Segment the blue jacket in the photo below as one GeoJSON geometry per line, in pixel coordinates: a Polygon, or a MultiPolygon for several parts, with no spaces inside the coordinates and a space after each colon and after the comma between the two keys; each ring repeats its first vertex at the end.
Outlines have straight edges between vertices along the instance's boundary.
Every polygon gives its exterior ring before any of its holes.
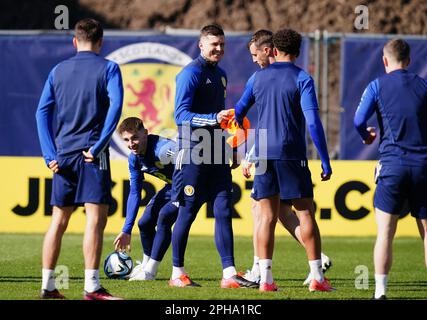
{"type": "Polygon", "coordinates": [[[421,78],[417,75],[406,70],[400,69],[384,75],[373,81],[368,85],[363,94],[359,105],[355,113],[354,124],[362,139],[366,139],[368,135],[367,129],[367,121],[375,112],[377,115],[380,132],[379,150],[381,162],[386,163],[408,165],[427,165],[427,81],[421,78]]]}
{"type": "Polygon", "coordinates": [[[219,66],[207,62],[202,56],[199,56],[189,64],[177,75],[176,80],[175,115],[175,120],[178,127],[180,149],[186,146],[191,147],[201,141],[198,139],[191,140],[191,134],[198,128],[205,128],[211,132],[215,129],[220,128],[216,118],[218,112],[225,109],[225,104],[227,77],[224,71],[219,66]]]}
{"type": "Polygon", "coordinates": [[[43,155],[47,164],[58,157],[88,149],[92,147],[92,154],[95,158],[100,152],[107,148],[111,137],[118,123],[121,114],[123,99],[123,88],[121,74],[119,67],[116,63],[109,61],[90,51],[80,51],[73,57],[60,63],[52,69],[45,84],[39,103],[36,116],[39,138],[43,155]],[[53,119],[56,115],[56,129],[53,128],[53,119]]]}

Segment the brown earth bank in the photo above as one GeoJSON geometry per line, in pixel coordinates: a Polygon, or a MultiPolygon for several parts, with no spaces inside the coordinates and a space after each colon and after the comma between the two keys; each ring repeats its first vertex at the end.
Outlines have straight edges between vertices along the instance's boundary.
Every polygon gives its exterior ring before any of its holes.
{"type": "Polygon", "coordinates": [[[277,29],[284,26],[291,27],[302,32],[311,32],[317,29],[326,29],[331,32],[359,32],[382,33],[427,34],[427,0],[374,0],[370,1],[350,0],[322,0],[316,1],[302,0],[298,1],[276,0],[224,0],[220,1],[210,0],[78,0],[1,0],[0,5],[0,29],[53,29],[54,21],[57,16],[54,12],[55,7],[62,4],[69,8],[70,16],[70,26],[83,17],[95,17],[102,21],[108,28],[129,29],[133,30],[146,29],[162,29],[167,26],[177,28],[199,29],[204,24],[214,21],[221,24],[226,30],[235,31],[251,31],[261,28],[277,29]],[[366,5],[369,10],[369,30],[358,31],[354,26],[354,21],[357,15],[354,9],[359,5],[366,5]]]}

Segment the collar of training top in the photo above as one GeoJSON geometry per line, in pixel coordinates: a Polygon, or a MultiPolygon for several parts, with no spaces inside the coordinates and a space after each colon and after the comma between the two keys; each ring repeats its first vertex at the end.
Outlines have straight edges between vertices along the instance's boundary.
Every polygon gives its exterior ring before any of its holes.
{"type": "Polygon", "coordinates": [[[212,62],[206,59],[208,58],[204,57],[201,53],[198,58],[202,65],[205,66],[210,66],[214,67],[218,65],[217,64],[216,62],[212,62]]]}
{"type": "Polygon", "coordinates": [[[98,54],[93,51],[87,50],[83,51],[78,51],[76,55],[79,56],[86,56],[95,55],[97,56],[98,54]]]}

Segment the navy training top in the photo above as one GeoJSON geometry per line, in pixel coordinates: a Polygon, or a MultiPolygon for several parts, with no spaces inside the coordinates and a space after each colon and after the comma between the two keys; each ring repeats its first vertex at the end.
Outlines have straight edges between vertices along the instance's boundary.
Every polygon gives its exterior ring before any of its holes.
{"type": "Polygon", "coordinates": [[[255,72],[248,81],[244,92],[235,107],[235,117],[241,126],[244,117],[252,105],[256,104],[258,112],[258,122],[255,137],[255,156],[259,159],[292,160],[307,160],[305,134],[307,125],[311,136],[320,156],[325,174],[332,173],[323,127],[318,114],[318,107],[313,78],[302,69],[290,62],[275,62],[267,67],[255,72]]]}
{"type": "Polygon", "coordinates": [[[427,165],[427,81],[419,76],[404,69],[400,69],[391,72],[380,77],[369,83],[363,94],[359,105],[356,111],[354,119],[354,124],[362,139],[366,139],[368,135],[367,128],[367,121],[375,112],[377,116],[380,133],[379,150],[381,163],[385,163],[405,165],[427,165]]]}
{"type": "Polygon", "coordinates": [[[123,87],[120,69],[116,63],[105,59],[92,51],[79,51],[75,56],[56,65],[51,71],[43,89],[36,114],[37,125],[42,152],[47,164],[58,157],[88,149],[92,147],[91,153],[95,157],[107,147],[120,118],[123,100],[123,87]],[[53,123],[54,107],[56,107],[56,127],[54,132],[53,123]]]}
{"type": "Polygon", "coordinates": [[[132,228],[134,224],[142,198],[141,194],[143,186],[144,177],[144,173],[154,176],[164,181],[168,184],[172,184],[172,178],[174,170],[174,159],[177,149],[176,142],[159,136],[150,134],[148,137],[146,150],[144,154],[136,155],[132,153],[129,154],[128,159],[130,178],[130,191],[128,197],[125,223],[122,231],[131,235],[132,228]]]}

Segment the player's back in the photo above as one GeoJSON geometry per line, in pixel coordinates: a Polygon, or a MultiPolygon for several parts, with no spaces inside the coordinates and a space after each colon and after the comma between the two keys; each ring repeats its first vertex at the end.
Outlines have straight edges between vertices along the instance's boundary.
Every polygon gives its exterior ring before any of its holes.
{"type": "Polygon", "coordinates": [[[77,52],[75,56],[58,64],[54,70],[53,75],[53,85],[57,110],[57,122],[56,143],[58,154],[61,155],[67,154],[84,149],[92,145],[99,139],[109,106],[109,99],[106,88],[107,84],[107,68],[112,62],[105,59],[90,51],[77,52]]]}
{"type": "Polygon", "coordinates": [[[381,138],[379,150],[383,161],[389,159],[394,159],[400,162],[419,163],[427,164],[427,82],[415,74],[403,69],[400,69],[378,78],[378,93],[379,123],[381,130],[381,138]]]}
{"type": "MultiPolygon", "coordinates": [[[[254,80],[253,91],[258,111],[258,129],[266,129],[267,159],[295,160],[301,160],[306,159],[305,124],[305,120],[301,104],[301,82],[311,78],[303,70],[292,63],[284,62],[276,62],[268,67],[257,72],[254,80]]],[[[257,155],[263,157],[262,153],[257,155]]]]}

